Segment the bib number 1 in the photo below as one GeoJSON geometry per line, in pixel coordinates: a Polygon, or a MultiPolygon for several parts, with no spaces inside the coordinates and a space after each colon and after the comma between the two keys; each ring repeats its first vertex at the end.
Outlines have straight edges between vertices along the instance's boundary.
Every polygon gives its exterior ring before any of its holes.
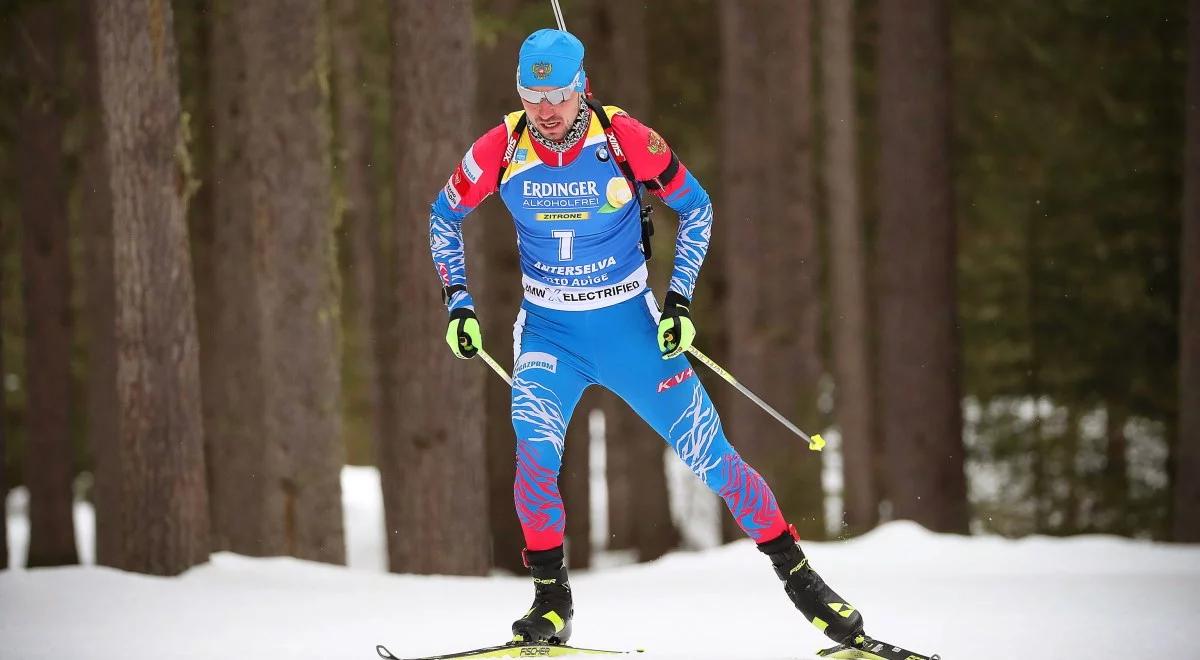
{"type": "Polygon", "coordinates": [[[559,243],[558,255],[560,261],[570,261],[573,257],[573,241],[575,234],[575,230],[555,230],[551,232],[553,237],[558,239],[559,243]]]}

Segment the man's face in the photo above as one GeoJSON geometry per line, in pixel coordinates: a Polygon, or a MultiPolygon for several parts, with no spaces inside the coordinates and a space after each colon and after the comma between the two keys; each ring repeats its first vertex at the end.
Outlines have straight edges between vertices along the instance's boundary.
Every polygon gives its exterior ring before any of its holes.
{"type": "MultiPolygon", "coordinates": [[[[545,100],[537,104],[532,104],[522,98],[522,104],[527,115],[539,132],[550,140],[559,141],[564,139],[569,128],[573,123],[578,115],[580,110],[579,92],[572,92],[561,104],[552,104],[545,100]]],[[[529,88],[536,91],[550,91],[557,88],[540,86],[529,88]]]]}

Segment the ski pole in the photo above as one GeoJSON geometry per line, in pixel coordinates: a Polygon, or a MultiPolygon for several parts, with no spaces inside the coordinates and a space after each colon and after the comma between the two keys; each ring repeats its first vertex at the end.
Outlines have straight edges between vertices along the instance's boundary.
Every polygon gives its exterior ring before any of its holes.
{"type": "Polygon", "coordinates": [[[808,442],[808,448],[813,451],[821,451],[827,442],[817,433],[810,436],[802,431],[743,385],[727,371],[706,355],[692,345],[686,350],[693,355],[735,388],[795,434],[808,442]]]}
{"type": "Polygon", "coordinates": [[[558,0],[551,0],[552,7],[554,12],[559,31],[566,31],[565,24],[562,11],[558,0]]]}
{"type": "Polygon", "coordinates": [[[476,350],[478,350],[478,354],[488,365],[495,373],[505,380],[511,388],[512,383],[511,379],[503,367],[498,364],[492,357],[481,348],[476,350]]]}

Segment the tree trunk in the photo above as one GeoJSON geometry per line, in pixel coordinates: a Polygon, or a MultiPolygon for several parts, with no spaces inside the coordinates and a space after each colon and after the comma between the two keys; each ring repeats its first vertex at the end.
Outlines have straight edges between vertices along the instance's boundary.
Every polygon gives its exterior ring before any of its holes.
{"type": "Polygon", "coordinates": [[[94,461],[94,481],[93,498],[96,521],[96,563],[103,565],[116,565],[120,561],[121,523],[118,514],[121,504],[121,483],[101,476],[119,474],[120,467],[117,463],[118,437],[116,376],[115,297],[112,206],[105,134],[102,112],[96,28],[94,11],[88,10],[81,28],[87,72],[83,90],[86,122],[86,137],[80,183],[85,267],[85,317],[88,331],[87,406],[87,437],[94,461]]]}
{"type": "Polygon", "coordinates": [[[331,5],[332,58],[336,108],[336,160],[344,206],[341,219],[342,251],[340,272],[348,285],[344,290],[345,326],[344,371],[347,375],[346,397],[347,423],[359,418],[366,422],[362,432],[371,442],[351,437],[347,447],[352,463],[372,463],[373,453],[362,449],[379,444],[379,385],[375,358],[375,296],[376,256],[380,236],[372,173],[374,136],[365,91],[368,81],[364,65],[364,40],[362,3],[349,0],[336,0],[331,5]]]}
{"type": "MultiPolygon", "coordinates": [[[[510,371],[515,358],[511,354],[512,327],[521,301],[519,259],[513,222],[504,205],[497,199],[483,205],[473,213],[465,229],[469,254],[483,254],[483,264],[472,262],[472,293],[477,302],[486,345],[490,353],[510,371]]],[[[511,420],[511,388],[501,379],[487,375],[485,382],[485,429],[489,487],[488,500],[493,566],[519,573],[526,573],[520,554],[524,541],[513,503],[513,487],[515,471],[515,438],[511,420]]],[[[511,79],[517,52],[525,34],[512,18],[516,10],[516,0],[489,0],[475,3],[476,16],[497,26],[494,40],[482,40],[475,55],[479,74],[473,137],[499,125],[504,114],[521,108],[511,79]]]]}
{"type": "Polygon", "coordinates": [[[403,572],[482,575],[488,570],[490,542],[485,488],[486,458],[484,445],[483,390],[486,367],[477,361],[456,361],[444,343],[446,316],[430,259],[427,230],[429,204],[471,141],[470,129],[476,79],[469,3],[404,1],[393,4],[394,63],[393,116],[397,162],[394,257],[400,279],[389,293],[391,307],[404,313],[384,341],[398,338],[395,358],[381,366],[394,387],[384,408],[387,441],[380,452],[391,571],[403,572]]]}
{"type": "Polygon", "coordinates": [[[836,420],[840,430],[843,467],[844,529],[851,534],[861,534],[878,524],[880,491],[877,475],[874,385],[871,377],[870,322],[863,229],[860,212],[858,174],[857,107],[855,97],[854,3],[844,0],[821,0],[821,50],[823,110],[826,136],[825,183],[830,223],[830,275],[833,319],[831,325],[836,392],[835,403],[836,420]]]}
{"type": "MultiPolygon", "coordinates": [[[[244,82],[235,100],[243,106],[244,151],[241,174],[246,186],[234,219],[248,228],[252,279],[257,288],[257,307],[250,308],[259,333],[253,373],[263,408],[250,412],[260,418],[262,452],[249,464],[250,474],[232,475],[248,482],[252,493],[264,502],[257,516],[237,514],[221,518],[237,552],[266,555],[287,555],[333,563],[345,562],[339,471],[344,463],[340,399],[338,278],[333,238],[328,100],[323,84],[328,55],[322,1],[294,3],[265,2],[237,3],[232,18],[245,67],[244,82]]],[[[224,503],[237,505],[238,499],[222,493],[224,503]]],[[[236,492],[245,492],[246,485],[236,485],[236,492]]]]}
{"type": "Polygon", "coordinates": [[[344,462],[337,353],[339,319],[330,191],[328,101],[321,84],[326,47],[321,4],[238,3],[222,2],[213,5],[210,50],[212,134],[212,225],[213,316],[205,379],[215,547],[252,555],[288,555],[334,563],[345,562],[339,470],[344,462]]]}
{"type": "MultiPolygon", "coordinates": [[[[777,1],[751,9],[737,2],[723,5],[724,177],[728,189],[717,221],[719,242],[729,253],[725,265],[730,295],[725,309],[730,339],[729,366],[739,380],[804,428],[816,424],[816,383],[822,371],[819,353],[819,302],[816,295],[817,261],[812,207],[810,2],[777,1]],[[745,131],[747,107],[787,108],[788,112],[765,112],[755,117],[756,131],[745,131]],[[762,58],[758,44],[775,44],[787,58],[762,58]],[[767,286],[764,282],[788,282],[787,286],[767,286]]],[[[772,488],[787,518],[807,539],[825,535],[820,460],[745,397],[738,397],[723,415],[727,434],[753,467],[759,470],[772,488]]]]}
{"type": "MultiPolygon", "coordinates": [[[[181,101],[183,111],[189,115],[189,151],[198,178],[194,194],[189,199],[187,217],[200,354],[201,406],[206,448],[206,465],[210,474],[217,468],[216,452],[212,444],[219,426],[220,392],[215,390],[219,375],[230,366],[212,357],[218,354],[220,325],[219,310],[217,235],[216,196],[215,182],[222,176],[215,161],[217,106],[213,99],[213,83],[224,71],[214,72],[214,68],[228,67],[240,71],[230,62],[221,62],[212,52],[223,45],[215,43],[213,28],[227,12],[217,0],[187,0],[174,2],[176,31],[178,37],[181,101]]],[[[212,550],[229,549],[220,534],[217,519],[220,501],[211,474],[208,478],[212,550]]]]}
{"type": "Polygon", "coordinates": [[[235,0],[215,0],[211,6],[208,50],[210,61],[211,158],[207,181],[211,190],[211,217],[207,222],[212,235],[208,251],[211,300],[199,309],[207,317],[201,321],[203,398],[214,550],[229,550],[258,556],[282,551],[267,544],[265,521],[281,508],[267,495],[268,485],[280,482],[277,466],[267,462],[267,439],[262,415],[265,399],[260,352],[264,336],[258,311],[261,306],[256,270],[259,266],[248,197],[247,112],[243,89],[247,73],[243,47],[243,37],[234,20],[235,0]]]}
{"type": "Polygon", "coordinates": [[[956,248],[950,173],[950,135],[947,8],[942,0],[922,0],[908,3],[884,3],[880,9],[879,83],[881,147],[879,248],[881,428],[885,444],[887,489],[896,518],[912,519],[935,531],[966,532],[968,519],[962,437],[955,259],[956,248]]]}
{"type": "Polygon", "coordinates": [[[29,7],[16,25],[22,70],[29,87],[22,112],[16,160],[22,164],[21,188],[23,297],[26,316],[26,364],[28,432],[23,476],[30,493],[28,566],[47,566],[77,563],[72,510],[73,457],[70,430],[72,412],[70,374],[72,323],[70,308],[70,264],[68,246],[67,192],[63,172],[61,97],[63,93],[59,27],[66,17],[56,4],[44,3],[29,7]]]}
{"type": "Polygon", "coordinates": [[[1200,479],[1195,478],[1200,472],[1200,0],[1192,0],[1190,4],[1189,43],[1186,120],[1187,124],[1183,232],[1181,252],[1182,284],[1180,322],[1180,419],[1175,460],[1173,522],[1173,539],[1182,542],[1200,542],[1200,479]]]}
{"type": "Polygon", "coordinates": [[[119,511],[103,515],[115,522],[120,539],[115,568],[173,576],[208,557],[209,523],[205,483],[194,301],[185,222],[187,157],[182,140],[177,66],[170,4],[158,1],[111,0],[94,2],[113,218],[115,301],[116,384],[118,445],[109,473],[96,476],[120,484],[119,511]]]}
{"type": "MultiPolygon", "coordinates": [[[[9,561],[7,527],[7,497],[8,491],[7,468],[7,442],[5,428],[6,424],[0,423],[0,572],[9,568],[9,561]]],[[[5,375],[3,353],[4,349],[3,334],[1,329],[0,332],[0,419],[6,409],[6,388],[3,381],[5,375]]],[[[7,259],[6,241],[0,238],[0,259],[7,259]]],[[[0,164],[0,181],[5,180],[6,172],[3,164],[0,164]]],[[[4,291],[3,286],[3,268],[0,268],[0,292],[4,291]]],[[[0,305],[0,329],[3,327],[3,305],[0,305]]]]}

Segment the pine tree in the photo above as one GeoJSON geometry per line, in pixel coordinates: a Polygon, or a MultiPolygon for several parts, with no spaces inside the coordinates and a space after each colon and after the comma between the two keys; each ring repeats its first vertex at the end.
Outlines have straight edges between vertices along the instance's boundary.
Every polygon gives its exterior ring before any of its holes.
{"type": "Polygon", "coordinates": [[[821,51],[823,114],[826,140],[824,176],[830,223],[830,273],[832,318],[830,322],[836,390],[835,409],[842,442],[845,526],[853,534],[873,529],[878,520],[880,492],[876,470],[876,434],[871,352],[869,301],[867,294],[864,229],[860,214],[858,175],[857,103],[855,98],[854,3],[846,0],[823,0],[821,4],[821,51]]]}
{"type": "MultiPolygon", "coordinates": [[[[729,360],[738,379],[803,427],[816,421],[816,385],[822,369],[818,347],[820,311],[816,294],[817,254],[812,204],[811,85],[810,2],[771,2],[752,8],[739,2],[722,5],[722,79],[723,91],[722,180],[725,186],[714,219],[714,249],[726,251],[726,317],[730,346],[729,360]],[[763,58],[768,43],[790,56],[763,58]],[[747,121],[755,122],[755,130],[745,130],[747,121]]],[[[775,493],[786,516],[806,538],[824,535],[821,462],[747,399],[737,396],[722,413],[728,436],[750,464],[760,471],[775,493]]]]}
{"type": "Polygon", "coordinates": [[[1181,242],[1182,297],[1180,310],[1180,378],[1179,403],[1180,419],[1175,456],[1173,528],[1173,539],[1182,542],[1200,542],[1200,481],[1196,477],[1200,472],[1200,0],[1191,0],[1190,7],[1188,75],[1187,79],[1183,238],[1181,242]]]}
{"type": "Polygon", "coordinates": [[[247,74],[242,35],[235,20],[236,3],[231,0],[215,0],[210,7],[208,52],[210,128],[208,132],[210,160],[201,194],[211,194],[210,218],[196,218],[195,225],[208,227],[192,235],[197,254],[206,256],[199,305],[202,352],[203,403],[214,550],[228,550],[253,555],[282,553],[276,540],[268,542],[265,520],[274,515],[268,511],[274,500],[265,495],[266,484],[278,484],[277,469],[267,464],[266,449],[269,444],[261,412],[266,406],[260,354],[263,331],[258,311],[261,306],[256,272],[255,245],[248,193],[249,175],[246,149],[248,125],[243,88],[247,74]]]}
{"type": "Polygon", "coordinates": [[[70,433],[72,406],[70,364],[73,325],[69,303],[71,290],[66,185],[63,160],[62,71],[61,35],[57,32],[66,15],[59,4],[42,3],[28,7],[16,23],[13,37],[20,45],[22,68],[29,87],[23,106],[17,159],[21,164],[22,269],[26,330],[25,356],[29,429],[23,474],[30,494],[30,536],[27,566],[40,566],[77,563],[72,507],[74,462],[70,433]]]}
{"type": "Polygon", "coordinates": [[[338,361],[340,319],[331,191],[327,48],[323,2],[312,0],[298,3],[258,2],[222,6],[212,54],[233,66],[213,66],[214,74],[231,76],[212,84],[217,103],[216,258],[219,343],[207,359],[223,360],[226,371],[211,389],[219,392],[212,432],[214,525],[219,546],[254,555],[286,555],[338,564],[345,561],[339,472],[344,463],[338,361]]]}
{"type": "Polygon", "coordinates": [[[476,80],[469,3],[458,1],[428,3],[406,0],[392,4],[394,41],[393,126],[397,159],[395,235],[388,249],[397,268],[398,280],[388,293],[388,305],[398,317],[379,340],[394,345],[396,356],[379,367],[392,391],[384,391],[382,415],[385,442],[380,452],[390,569],[397,572],[483,574],[490,566],[485,479],[483,389],[486,367],[479,360],[457,362],[444,343],[446,316],[428,247],[429,205],[461,158],[468,143],[476,80]]]}
{"type": "Polygon", "coordinates": [[[98,519],[112,521],[105,534],[113,534],[118,552],[111,565],[127,570],[172,576],[208,558],[209,532],[194,303],[185,221],[188,167],[181,132],[177,63],[170,4],[161,1],[99,0],[93,3],[113,219],[113,227],[117,425],[119,429],[115,457],[96,478],[121,484],[117,511],[97,512],[98,519]]]}
{"type": "MultiPolygon", "coordinates": [[[[88,332],[87,403],[87,438],[95,464],[94,473],[98,476],[119,474],[120,466],[115,462],[118,454],[118,403],[116,385],[115,297],[112,206],[106,142],[102,114],[95,13],[85,10],[80,42],[84,45],[86,75],[83,89],[86,125],[81,184],[85,263],[85,296],[84,317],[88,332]]],[[[120,560],[120,518],[112,517],[120,511],[121,486],[118,480],[98,477],[94,482],[93,496],[96,518],[96,562],[102,565],[116,565],[120,560]]]]}
{"type": "MultiPolygon", "coordinates": [[[[345,329],[344,360],[347,436],[355,429],[355,419],[363,421],[363,435],[369,437],[372,450],[379,444],[379,384],[375,357],[376,283],[380,237],[378,205],[374,177],[373,143],[378,138],[370,115],[368,84],[373,82],[367,72],[366,8],[363,3],[349,0],[330,2],[331,35],[335,112],[336,171],[341,203],[339,262],[344,286],[345,329]]],[[[370,461],[373,453],[351,455],[351,462],[370,461]]],[[[347,446],[352,451],[365,443],[352,441],[347,446]]]]}
{"type": "Polygon", "coordinates": [[[879,50],[880,200],[881,213],[878,242],[879,281],[881,426],[887,464],[887,492],[896,517],[914,520],[935,531],[966,532],[968,518],[962,437],[956,304],[955,230],[950,173],[950,129],[947,8],[942,0],[925,0],[909,3],[884,3],[880,8],[881,33],[879,50]]]}

